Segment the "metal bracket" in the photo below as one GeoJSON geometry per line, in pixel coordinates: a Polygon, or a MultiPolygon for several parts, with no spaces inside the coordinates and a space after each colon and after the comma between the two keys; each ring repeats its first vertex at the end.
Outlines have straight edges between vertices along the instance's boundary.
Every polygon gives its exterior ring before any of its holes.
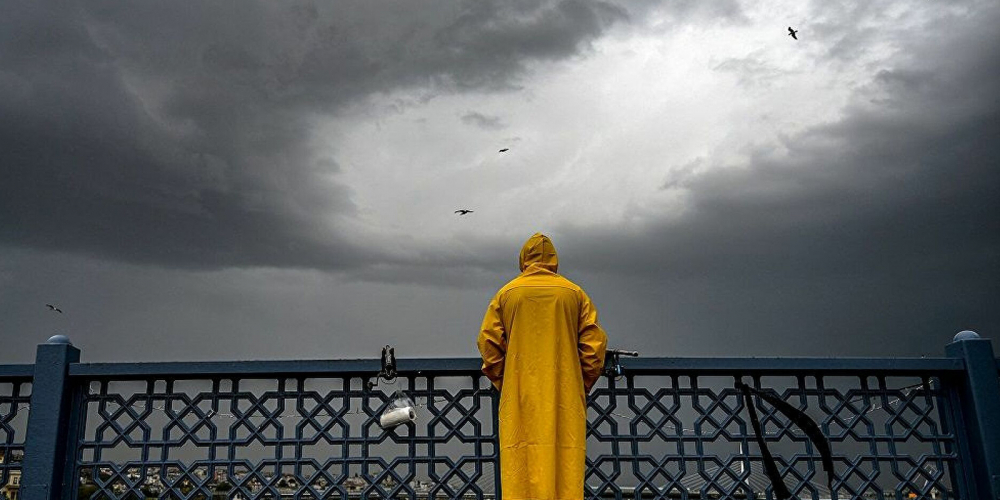
{"type": "Polygon", "coordinates": [[[393,348],[389,345],[387,345],[382,349],[381,360],[381,369],[380,371],[373,380],[369,380],[367,384],[368,390],[372,389],[377,385],[379,380],[383,379],[387,382],[393,381],[397,376],[396,365],[396,361],[393,348]]]}
{"type": "Polygon", "coordinates": [[[623,375],[623,368],[620,362],[620,357],[623,356],[638,357],[639,355],[638,351],[633,351],[617,349],[607,349],[606,352],[604,367],[604,375],[613,378],[623,375]]]}

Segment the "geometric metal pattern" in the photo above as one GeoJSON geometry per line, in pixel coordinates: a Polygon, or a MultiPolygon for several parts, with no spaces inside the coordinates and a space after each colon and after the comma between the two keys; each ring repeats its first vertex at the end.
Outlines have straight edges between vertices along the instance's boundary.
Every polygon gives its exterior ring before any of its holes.
{"type": "MultiPolygon", "coordinates": [[[[752,384],[804,411],[817,422],[832,444],[835,473],[831,491],[818,454],[805,434],[766,402],[755,399],[765,436],[782,477],[793,496],[803,499],[852,498],[864,499],[933,498],[959,498],[954,483],[958,455],[954,431],[948,427],[952,416],[948,395],[936,377],[830,377],[816,376],[752,377],[752,384]]],[[[672,375],[639,377],[627,375],[595,391],[591,397],[588,449],[603,452],[589,455],[586,484],[587,498],[774,498],[774,492],[763,470],[763,463],[741,394],[733,386],[738,377],[708,377],[672,375]]]]}
{"type": "Polygon", "coordinates": [[[490,383],[478,375],[471,377],[400,377],[406,384],[400,387],[418,406],[418,421],[385,432],[379,425],[379,418],[394,396],[390,386],[368,390],[362,377],[276,379],[272,380],[212,379],[195,388],[176,381],[151,379],[135,382],[94,381],[88,384],[83,399],[86,410],[77,449],[77,469],[86,479],[78,496],[96,498],[156,497],[191,498],[220,497],[250,499],[317,498],[491,498],[495,489],[496,431],[491,419],[493,399],[490,383]]]}
{"type": "Polygon", "coordinates": [[[29,409],[31,385],[31,377],[17,376],[4,373],[4,367],[0,367],[0,497],[5,496],[4,490],[7,485],[17,487],[13,483],[19,479],[24,450],[24,443],[29,409]]]}
{"type": "MultiPolygon", "coordinates": [[[[366,388],[367,376],[330,373],[284,376],[263,372],[202,376],[135,374],[110,378],[78,376],[81,413],[75,443],[76,470],[84,478],[77,498],[271,499],[370,498],[494,498],[499,489],[496,417],[497,394],[475,368],[467,370],[400,372],[401,390],[418,405],[418,421],[384,432],[377,421],[393,396],[393,387],[366,388]]],[[[739,378],[811,415],[830,440],[836,470],[831,489],[818,454],[804,433],[763,400],[755,399],[765,437],[788,489],[799,499],[845,499],[964,498],[955,423],[956,390],[949,384],[954,372],[929,370],[881,371],[876,369],[742,370],[659,369],[656,360],[645,360],[644,368],[613,379],[602,378],[590,396],[585,497],[625,499],[774,498],[741,394],[733,386],[739,378]]],[[[458,360],[462,366],[478,367],[478,360],[458,360]]]]}

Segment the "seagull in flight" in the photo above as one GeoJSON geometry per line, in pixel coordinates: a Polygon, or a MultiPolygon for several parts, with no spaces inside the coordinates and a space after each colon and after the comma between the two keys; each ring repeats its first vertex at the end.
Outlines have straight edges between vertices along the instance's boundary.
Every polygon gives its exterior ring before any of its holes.
{"type": "Polygon", "coordinates": [[[510,148],[504,148],[499,150],[499,153],[504,153],[510,150],[508,149],[510,148]]]}
{"type": "Polygon", "coordinates": [[[459,209],[461,210],[456,210],[454,213],[458,214],[462,216],[466,215],[466,214],[474,212],[472,211],[474,210],[463,209],[459,209]]]}
{"type": "Polygon", "coordinates": [[[790,27],[788,27],[788,31],[789,31],[788,35],[792,37],[793,39],[797,40],[797,38],[796,33],[800,30],[794,30],[790,27]]]}
{"type": "Polygon", "coordinates": [[[61,314],[63,313],[61,309],[60,309],[54,305],[50,304],[46,304],[46,307],[51,311],[57,312],[61,314]]]}

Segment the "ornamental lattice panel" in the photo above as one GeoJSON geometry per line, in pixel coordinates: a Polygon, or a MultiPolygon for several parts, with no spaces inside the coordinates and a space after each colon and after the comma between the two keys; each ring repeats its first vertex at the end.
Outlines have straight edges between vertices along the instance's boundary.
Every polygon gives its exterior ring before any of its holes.
{"type": "MultiPolygon", "coordinates": [[[[498,485],[495,413],[496,395],[484,377],[439,375],[403,376],[402,388],[417,405],[418,421],[384,432],[377,419],[391,399],[392,387],[379,386],[369,391],[362,376],[260,379],[231,376],[201,380],[148,379],[119,381],[100,380],[82,381],[80,398],[83,409],[77,449],[78,498],[279,499],[358,498],[494,498],[498,485]]],[[[837,474],[830,489],[817,452],[801,431],[763,401],[756,401],[765,434],[789,490],[800,499],[875,499],[956,498],[953,478],[958,463],[952,419],[952,394],[931,374],[917,377],[786,375],[744,378],[812,415],[831,440],[837,474]]],[[[585,496],[589,498],[774,498],[742,399],[734,387],[735,375],[663,374],[627,375],[600,383],[591,396],[585,496]]]]}
{"type": "MultiPolygon", "coordinates": [[[[950,413],[947,392],[937,388],[938,379],[927,377],[797,377],[755,377],[754,386],[765,388],[812,417],[830,439],[836,472],[831,490],[818,453],[803,432],[770,405],[755,397],[766,438],[788,488],[795,497],[812,499],[847,498],[905,499],[955,498],[951,481],[957,458],[953,431],[947,428],[950,413]]],[[[664,376],[623,377],[592,394],[587,481],[588,498],[773,498],[773,490],[763,470],[763,463],[741,394],[734,388],[735,377],[664,376]]]]}
{"type": "Polygon", "coordinates": [[[318,379],[247,380],[91,382],[84,395],[87,417],[79,447],[78,469],[86,482],[77,495],[93,498],[122,498],[135,497],[276,499],[281,498],[491,498],[495,489],[496,433],[491,417],[493,400],[490,384],[480,377],[410,378],[403,383],[404,392],[417,403],[418,421],[385,432],[377,422],[394,394],[379,387],[368,391],[360,377],[318,379]]]}
{"type": "Polygon", "coordinates": [[[29,409],[31,386],[30,379],[0,376],[0,493],[9,498],[17,494],[19,487],[29,409]]]}

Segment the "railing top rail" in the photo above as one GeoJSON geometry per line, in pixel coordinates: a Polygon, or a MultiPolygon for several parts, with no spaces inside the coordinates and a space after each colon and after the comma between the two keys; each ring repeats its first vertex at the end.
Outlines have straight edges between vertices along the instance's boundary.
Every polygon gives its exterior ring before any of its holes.
{"type": "MultiPolygon", "coordinates": [[[[374,376],[381,370],[380,359],[357,359],[353,360],[306,360],[205,362],[96,363],[83,363],[71,365],[69,373],[71,377],[120,379],[160,377],[175,378],[205,378],[235,376],[250,378],[257,376],[271,378],[275,377],[374,376]]],[[[423,359],[398,359],[397,370],[402,376],[431,372],[436,375],[455,376],[467,375],[472,376],[480,375],[481,360],[474,358],[446,358],[436,359],[427,358],[423,359]]]]}
{"type": "Polygon", "coordinates": [[[964,369],[964,360],[957,358],[795,358],[773,357],[750,357],[748,358],[638,358],[621,361],[628,373],[639,375],[661,374],[665,373],[678,374],[690,373],[727,375],[739,373],[749,375],[753,374],[808,375],[855,375],[860,374],[883,375],[918,375],[936,372],[957,372],[964,369]]]}
{"type": "MultiPolygon", "coordinates": [[[[964,360],[957,358],[791,358],[769,357],[745,358],[676,358],[658,357],[622,360],[626,375],[686,375],[690,374],[705,375],[855,375],[859,374],[882,375],[924,375],[939,372],[955,372],[964,369],[964,360]]],[[[134,379],[163,378],[186,379],[228,377],[248,378],[350,376],[374,376],[380,369],[380,362],[377,358],[351,360],[311,360],[203,362],[95,363],[77,363],[70,366],[70,377],[96,379],[134,379]]],[[[403,376],[480,376],[481,359],[477,358],[414,358],[398,360],[398,372],[403,376]]]]}
{"type": "Polygon", "coordinates": [[[34,372],[34,365],[19,364],[15,365],[0,365],[0,381],[7,379],[16,379],[33,378],[34,372]]]}

